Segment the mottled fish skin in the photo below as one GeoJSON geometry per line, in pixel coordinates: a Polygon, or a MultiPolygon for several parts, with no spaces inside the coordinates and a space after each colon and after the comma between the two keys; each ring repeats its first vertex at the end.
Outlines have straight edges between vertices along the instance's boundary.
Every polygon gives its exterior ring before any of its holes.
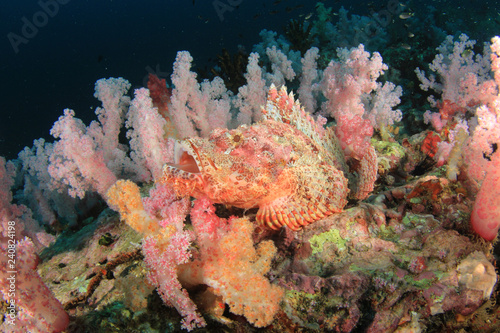
{"type": "Polygon", "coordinates": [[[214,202],[248,209],[258,207],[257,221],[274,229],[286,225],[294,230],[298,230],[304,226],[333,213],[341,211],[347,202],[348,187],[347,180],[344,176],[345,164],[332,129],[326,130],[312,119],[294,99],[292,94],[288,95],[284,86],[279,91],[271,85],[266,106],[262,110],[264,120],[251,126],[243,125],[233,130],[215,129],[208,138],[189,138],[177,144],[175,163],[165,164],[162,182],[172,184],[177,194],[181,196],[207,197],[214,202]]]}

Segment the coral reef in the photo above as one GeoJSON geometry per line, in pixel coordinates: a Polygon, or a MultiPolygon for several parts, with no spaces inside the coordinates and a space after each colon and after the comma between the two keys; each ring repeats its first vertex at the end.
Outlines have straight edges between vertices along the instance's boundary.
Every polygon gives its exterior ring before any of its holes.
{"type": "Polygon", "coordinates": [[[121,77],[97,80],[94,95],[103,106],[95,108],[96,119],[87,126],[72,109],[65,109],[50,131],[55,141],[37,140],[10,162],[0,156],[0,293],[5,301],[3,332],[163,332],[180,330],[290,332],[389,332],[500,331],[500,307],[496,268],[500,222],[500,37],[495,37],[481,49],[467,35],[447,36],[435,26],[428,37],[416,37],[412,30],[435,20],[434,14],[417,18],[407,2],[375,12],[372,3],[370,16],[353,15],[342,7],[338,13],[318,2],[315,13],[290,21],[284,36],[264,29],[249,56],[241,50],[234,57],[224,48],[212,80],[201,80],[192,69],[195,60],[188,51],[178,51],[169,82],[150,73],[148,84],[129,93],[132,84],[121,77]],[[412,56],[408,65],[424,68],[397,69],[406,62],[382,59],[377,47],[390,57],[412,56]],[[444,40],[430,59],[431,41],[438,37],[444,40]]]}

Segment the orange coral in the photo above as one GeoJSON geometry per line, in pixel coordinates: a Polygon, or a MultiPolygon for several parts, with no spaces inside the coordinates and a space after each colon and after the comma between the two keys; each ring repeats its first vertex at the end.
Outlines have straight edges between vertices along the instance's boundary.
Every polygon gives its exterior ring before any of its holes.
{"type": "MultiPolygon", "coordinates": [[[[218,232],[220,238],[216,236],[214,241],[208,237],[204,238],[201,233],[197,230],[201,258],[180,267],[180,279],[193,285],[200,284],[205,284],[213,288],[214,294],[222,296],[224,302],[228,304],[231,312],[245,316],[249,322],[258,327],[263,327],[269,325],[278,311],[280,303],[284,295],[283,289],[270,283],[264,275],[269,271],[271,262],[276,253],[276,248],[272,241],[263,241],[255,249],[252,238],[254,225],[246,218],[232,219],[227,226],[230,230],[218,232]]],[[[195,230],[205,221],[197,221],[195,216],[193,221],[195,230]]]]}
{"type": "Polygon", "coordinates": [[[166,242],[176,230],[173,226],[168,226],[165,228],[161,228],[158,220],[151,218],[144,208],[140,193],[139,187],[133,182],[129,180],[118,180],[107,192],[105,197],[109,206],[120,213],[121,218],[131,227],[135,230],[147,236],[154,236],[166,242]]]}

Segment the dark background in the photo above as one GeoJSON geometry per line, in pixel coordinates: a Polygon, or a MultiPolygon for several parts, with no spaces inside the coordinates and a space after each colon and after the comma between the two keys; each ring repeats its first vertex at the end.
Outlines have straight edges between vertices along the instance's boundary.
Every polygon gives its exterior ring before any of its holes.
{"type": "MultiPolygon", "coordinates": [[[[187,1],[71,0],[66,4],[60,5],[57,14],[48,18],[47,24],[39,28],[35,36],[29,39],[27,44],[19,44],[19,52],[15,53],[7,34],[12,33],[22,36],[23,16],[33,24],[33,16],[43,10],[38,1],[3,1],[0,5],[0,93],[0,156],[14,158],[25,145],[31,146],[34,139],[41,137],[51,140],[49,130],[65,108],[75,109],[77,116],[87,123],[96,117],[93,110],[100,103],[93,97],[95,80],[107,77],[125,77],[135,87],[143,86],[149,70],[159,71],[160,76],[169,77],[177,50],[189,50],[194,59],[195,68],[209,68],[214,65],[216,56],[224,47],[233,53],[240,43],[249,53],[253,44],[259,42],[259,33],[263,28],[280,31],[290,18],[313,11],[316,2],[241,0],[239,6],[223,13],[223,22],[218,16],[212,1],[187,1]],[[305,5],[291,12],[284,9],[300,3],[305,5]]],[[[226,5],[231,1],[222,0],[226,5]]],[[[54,1],[42,1],[49,4],[54,1]]]]}

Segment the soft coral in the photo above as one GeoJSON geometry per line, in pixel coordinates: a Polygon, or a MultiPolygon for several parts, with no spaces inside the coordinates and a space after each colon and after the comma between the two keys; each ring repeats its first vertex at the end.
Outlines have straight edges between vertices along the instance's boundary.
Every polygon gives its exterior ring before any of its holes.
{"type": "Polygon", "coordinates": [[[500,227],[500,153],[496,152],[492,157],[491,163],[492,163],[483,182],[476,199],[471,217],[471,224],[474,231],[489,242],[495,238],[500,227]]]}

